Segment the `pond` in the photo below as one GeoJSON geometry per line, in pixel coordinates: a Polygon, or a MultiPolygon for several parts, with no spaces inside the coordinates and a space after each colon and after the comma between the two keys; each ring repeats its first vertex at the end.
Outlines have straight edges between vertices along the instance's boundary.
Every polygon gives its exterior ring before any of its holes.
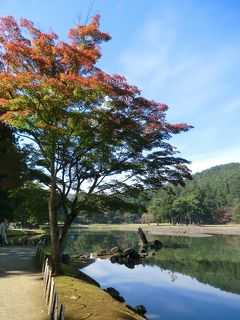
{"type": "MultiPolygon", "coordinates": [[[[218,319],[239,320],[240,314],[240,236],[221,236],[204,237],[148,236],[149,240],[159,239],[166,247],[157,252],[154,257],[146,258],[143,263],[130,269],[123,265],[113,264],[108,260],[97,260],[81,270],[99,282],[102,288],[113,287],[118,290],[128,303],[132,306],[143,304],[147,310],[146,318],[151,319],[191,320],[204,319],[218,319]]],[[[89,253],[105,248],[110,249],[118,244],[123,250],[130,247],[138,248],[138,235],[133,232],[96,232],[82,231],[78,234],[71,234],[68,239],[66,251],[72,254],[80,252],[89,253]]]]}

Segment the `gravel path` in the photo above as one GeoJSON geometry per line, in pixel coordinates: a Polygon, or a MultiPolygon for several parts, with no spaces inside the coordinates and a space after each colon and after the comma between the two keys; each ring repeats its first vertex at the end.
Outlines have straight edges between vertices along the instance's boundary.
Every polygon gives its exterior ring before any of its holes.
{"type": "Polygon", "coordinates": [[[44,312],[45,306],[43,291],[43,285],[42,276],[36,269],[34,262],[35,248],[18,246],[19,247],[11,246],[6,247],[0,247],[0,320],[42,320],[46,318],[45,311],[44,312]]]}

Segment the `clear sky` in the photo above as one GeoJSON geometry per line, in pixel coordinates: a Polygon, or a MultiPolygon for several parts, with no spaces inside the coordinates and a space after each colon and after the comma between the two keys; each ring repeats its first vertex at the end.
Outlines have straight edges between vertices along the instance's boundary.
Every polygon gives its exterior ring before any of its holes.
{"type": "Polygon", "coordinates": [[[195,172],[220,164],[240,161],[240,10],[240,1],[235,0],[85,0],[0,0],[0,16],[12,15],[16,18],[25,17],[34,21],[42,30],[47,31],[52,28],[61,38],[65,38],[69,29],[77,22],[85,23],[90,11],[90,16],[101,13],[101,29],[107,32],[112,36],[112,40],[103,46],[103,55],[100,65],[105,72],[123,74],[130,83],[138,86],[142,91],[143,96],[169,105],[167,119],[171,122],[186,122],[193,125],[194,129],[171,140],[171,143],[181,151],[181,155],[192,162],[191,169],[195,172]]]}

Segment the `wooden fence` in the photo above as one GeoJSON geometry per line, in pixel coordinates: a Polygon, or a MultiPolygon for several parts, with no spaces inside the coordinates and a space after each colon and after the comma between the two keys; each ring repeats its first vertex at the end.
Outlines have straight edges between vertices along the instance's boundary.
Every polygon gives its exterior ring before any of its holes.
{"type": "Polygon", "coordinates": [[[37,244],[36,259],[38,264],[42,266],[43,279],[44,285],[44,294],[46,303],[48,307],[48,314],[50,318],[50,320],[63,320],[65,319],[64,312],[64,304],[61,304],[59,309],[59,304],[58,293],[56,290],[55,286],[54,277],[52,277],[52,272],[51,268],[49,264],[49,258],[45,258],[43,248],[45,243],[43,239],[37,244]]]}

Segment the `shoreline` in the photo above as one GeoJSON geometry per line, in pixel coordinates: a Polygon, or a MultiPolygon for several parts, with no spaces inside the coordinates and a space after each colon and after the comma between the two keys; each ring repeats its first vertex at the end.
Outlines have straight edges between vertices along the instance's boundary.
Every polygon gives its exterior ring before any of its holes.
{"type": "Polygon", "coordinates": [[[120,231],[131,231],[136,232],[140,226],[146,234],[157,235],[171,235],[182,236],[201,237],[215,235],[236,235],[240,236],[240,225],[228,224],[230,225],[203,225],[199,226],[187,225],[189,226],[183,225],[176,226],[166,225],[161,225],[151,224],[149,225],[145,224],[141,224],[111,225],[102,225],[90,225],[86,226],[88,230],[103,231],[109,231],[113,230],[120,231]]]}

